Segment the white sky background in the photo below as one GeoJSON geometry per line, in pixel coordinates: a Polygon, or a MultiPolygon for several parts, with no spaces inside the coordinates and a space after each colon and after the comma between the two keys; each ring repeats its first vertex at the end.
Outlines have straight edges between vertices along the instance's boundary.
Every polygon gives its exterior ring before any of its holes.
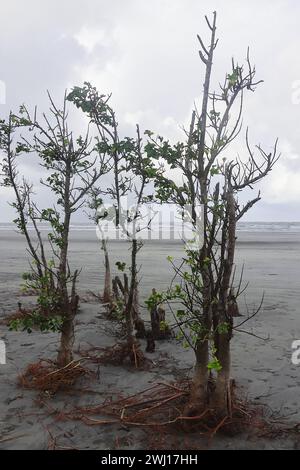
{"type": "MultiPolygon", "coordinates": [[[[293,221],[300,220],[300,61],[299,57],[300,39],[300,3],[292,0],[237,1],[189,0],[32,0],[1,2],[0,23],[0,78],[6,84],[6,105],[0,104],[0,117],[5,116],[10,109],[16,110],[23,101],[29,105],[38,104],[43,111],[47,104],[45,90],[49,89],[59,103],[65,89],[89,81],[104,93],[113,92],[112,102],[117,111],[119,123],[126,134],[133,134],[138,121],[141,127],[175,139],[181,137],[180,125],[187,123],[194,100],[201,96],[204,69],[198,55],[197,32],[203,37],[209,37],[204,16],[217,10],[217,34],[219,41],[215,56],[213,73],[215,85],[229,70],[232,55],[242,63],[248,46],[257,70],[257,78],[265,80],[254,93],[249,93],[245,101],[244,126],[248,125],[252,143],[259,143],[268,151],[278,135],[282,159],[261,186],[263,200],[249,213],[246,220],[293,221]]],[[[10,192],[0,188],[0,222],[8,221],[14,216],[6,203],[10,192]]],[[[21,169],[37,183],[40,175],[39,168],[24,162],[21,169]]],[[[226,155],[234,157],[237,151],[242,156],[246,149],[241,139],[226,155]]],[[[39,192],[42,203],[47,199],[39,192]]]]}

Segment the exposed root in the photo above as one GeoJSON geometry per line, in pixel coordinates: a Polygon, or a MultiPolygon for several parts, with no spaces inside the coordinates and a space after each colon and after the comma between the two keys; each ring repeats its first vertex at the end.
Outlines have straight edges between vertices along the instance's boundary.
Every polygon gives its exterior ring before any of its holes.
{"type": "Polygon", "coordinates": [[[81,350],[77,352],[86,359],[90,360],[95,363],[106,364],[121,365],[127,362],[132,365],[136,368],[140,368],[145,365],[147,360],[140,348],[140,344],[138,342],[134,342],[131,346],[127,342],[123,343],[118,343],[113,346],[105,348],[92,348],[88,350],[81,350]],[[95,354],[95,351],[99,351],[101,354],[95,354]]]}
{"type": "Polygon", "coordinates": [[[7,326],[8,327],[9,327],[11,322],[13,321],[20,320],[24,320],[30,317],[34,311],[33,309],[26,309],[20,308],[20,304],[18,310],[7,315],[2,318],[1,317],[0,324],[7,326]]]}
{"type": "Polygon", "coordinates": [[[244,400],[234,400],[232,404],[232,414],[221,417],[215,409],[208,407],[194,416],[185,416],[184,412],[189,399],[191,382],[187,379],[177,383],[158,383],[141,392],[128,397],[122,397],[115,400],[106,401],[98,405],[86,407],[77,407],[70,411],[61,411],[57,418],[63,420],[79,420],[90,426],[96,426],[120,424],[127,426],[139,427],[145,431],[150,447],[154,436],[169,436],[168,443],[178,435],[195,437],[208,439],[208,443],[217,433],[232,436],[238,433],[246,433],[256,437],[274,437],[290,434],[299,435],[300,425],[289,428],[284,428],[268,418],[263,407],[254,405],[244,400]],[[187,421],[190,425],[188,429],[190,434],[184,434],[185,429],[184,425],[187,421]]]}
{"type": "Polygon", "coordinates": [[[59,390],[64,390],[72,387],[75,382],[78,378],[90,373],[92,372],[82,366],[80,361],[76,360],[72,361],[64,367],[58,369],[54,361],[44,360],[43,359],[36,363],[31,364],[27,367],[24,373],[19,376],[19,384],[24,388],[33,389],[47,392],[50,394],[54,394],[59,390]]]}
{"type": "Polygon", "coordinates": [[[174,384],[158,383],[141,392],[128,397],[106,402],[100,405],[84,408],[77,408],[72,412],[65,413],[65,419],[78,419],[89,425],[94,425],[118,423],[122,422],[127,425],[146,427],[165,426],[179,422],[183,419],[197,419],[201,417],[186,418],[182,416],[182,409],[189,393],[189,381],[184,381],[180,385],[174,384]],[[97,415],[112,417],[109,420],[95,417],[97,415]]]}

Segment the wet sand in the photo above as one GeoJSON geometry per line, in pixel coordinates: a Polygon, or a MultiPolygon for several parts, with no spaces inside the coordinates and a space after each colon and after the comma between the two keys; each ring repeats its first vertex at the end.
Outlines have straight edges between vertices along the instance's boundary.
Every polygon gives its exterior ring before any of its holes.
{"type": "MultiPolygon", "coordinates": [[[[263,340],[248,334],[236,333],[233,342],[233,362],[232,375],[251,401],[267,405],[287,418],[290,423],[300,423],[299,399],[300,367],[291,363],[291,342],[300,338],[300,233],[254,233],[240,232],[238,241],[236,261],[238,274],[244,264],[244,282],[249,281],[249,287],[239,301],[240,313],[245,316],[259,305],[263,291],[265,295],[263,310],[243,328],[249,332],[268,339],[263,340]]],[[[5,340],[7,348],[7,365],[0,365],[0,449],[43,449],[48,447],[50,436],[48,430],[57,437],[58,446],[85,449],[112,449],[116,447],[116,440],[121,443],[121,448],[144,448],[143,432],[135,429],[126,429],[122,426],[90,427],[78,422],[57,422],[34,402],[37,393],[19,388],[15,384],[18,373],[40,357],[51,358],[55,357],[58,335],[52,334],[10,332],[6,327],[0,326],[0,338],[5,340]]],[[[192,373],[193,352],[184,349],[173,340],[158,343],[157,351],[148,357],[155,362],[149,371],[135,372],[125,367],[101,366],[99,379],[89,384],[94,392],[90,394],[66,396],[60,393],[49,401],[52,407],[59,409],[84,403],[100,403],[103,398],[119,391],[128,395],[147,387],[150,383],[161,380],[167,381],[192,373]]],[[[22,297],[20,290],[21,273],[27,270],[27,257],[23,238],[10,231],[0,231],[0,316],[15,310],[20,299],[24,306],[33,302],[32,297],[22,297]]],[[[73,267],[83,267],[79,287],[81,295],[86,296],[87,291],[99,292],[103,284],[103,255],[94,232],[73,231],[70,255],[73,267]]],[[[167,255],[180,256],[181,244],[166,242],[147,242],[139,254],[141,283],[141,303],[153,288],[162,289],[167,286],[171,269],[166,259],[167,255]]],[[[101,306],[94,302],[84,302],[81,306],[76,328],[76,346],[86,347],[88,343],[103,347],[114,343],[115,339],[102,331],[106,321],[101,317],[101,306]]],[[[217,437],[211,444],[212,448],[254,449],[259,448],[297,448],[298,443],[290,439],[272,441],[261,439],[253,441],[245,435],[232,438],[217,437]]],[[[124,242],[110,242],[111,266],[117,261],[128,261],[128,245],[124,242]]]]}

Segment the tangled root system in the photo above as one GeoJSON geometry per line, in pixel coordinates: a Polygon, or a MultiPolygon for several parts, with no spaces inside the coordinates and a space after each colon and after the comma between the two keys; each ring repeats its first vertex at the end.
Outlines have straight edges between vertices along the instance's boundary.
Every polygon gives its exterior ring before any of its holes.
{"type": "Polygon", "coordinates": [[[65,390],[73,386],[73,385],[78,378],[91,373],[90,371],[82,366],[80,361],[74,360],[62,368],[57,368],[56,363],[52,361],[43,359],[38,362],[31,364],[27,367],[23,374],[19,375],[19,383],[23,388],[34,389],[54,394],[59,390],[65,390]]]}
{"type": "Polygon", "coordinates": [[[142,351],[138,342],[134,342],[131,346],[127,342],[123,343],[118,343],[113,346],[105,348],[94,348],[87,350],[80,350],[79,353],[85,358],[90,360],[95,363],[121,365],[127,362],[132,365],[136,368],[140,368],[145,365],[147,360],[142,351]],[[101,354],[95,354],[95,351],[99,351],[101,354]]]}

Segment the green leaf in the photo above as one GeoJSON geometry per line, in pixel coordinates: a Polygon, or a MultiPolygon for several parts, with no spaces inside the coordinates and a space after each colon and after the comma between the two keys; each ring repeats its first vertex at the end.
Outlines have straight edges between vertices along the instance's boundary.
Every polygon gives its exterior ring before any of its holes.
{"type": "Polygon", "coordinates": [[[115,264],[117,267],[119,271],[124,272],[124,271],[126,267],[126,263],[124,262],[117,261],[115,264]]]}
{"type": "Polygon", "coordinates": [[[216,370],[214,371],[218,372],[223,369],[218,359],[216,358],[214,358],[208,363],[207,368],[210,370],[216,370]]]}

